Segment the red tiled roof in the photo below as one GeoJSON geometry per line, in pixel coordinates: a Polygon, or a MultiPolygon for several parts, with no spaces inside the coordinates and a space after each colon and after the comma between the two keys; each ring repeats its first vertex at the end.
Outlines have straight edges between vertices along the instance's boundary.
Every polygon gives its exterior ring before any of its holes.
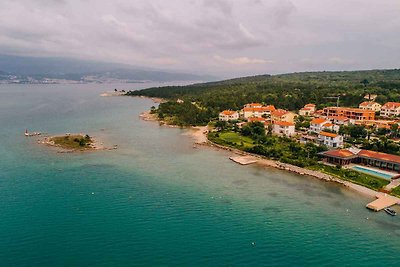
{"type": "Polygon", "coordinates": [[[350,151],[346,149],[339,149],[337,150],[331,150],[323,153],[323,155],[325,155],[340,158],[349,158],[357,156],[350,151]]]}
{"type": "Polygon", "coordinates": [[[286,126],[284,127],[289,126],[294,126],[295,124],[294,123],[279,121],[275,122],[274,124],[281,126],[286,126]]]}
{"type": "Polygon", "coordinates": [[[285,115],[289,113],[288,111],[280,109],[277,110],[272,113],[273,116],[280,117],[285,115]]]}
{"type": "Polygon", "coordinates": [[[269,112],[267,111],[271,112],[275,111],[275,107],[272,105],[268,105],[270,106],[258,107],[245,107],[243,110],[246,112],[269,112]]]}
{"type": "Polygon", "coordinates": [[[264,118],[250,117],[252,118],[248,118],[249,123],[250,122],[254,122],[259,121],[260,122],[264,122],[267,120],[264,118]]]}
{"type": "Polygon", "coordinates": [[[335,125],[331,123],[327,123],[323,125],[325,126],[323,127],[330,127],[335,125]]]}
{"type": "Polygon", "coordinates": [[[359,106],[361,106],[366,107],[371,105],[378,104],[378,103],[370,101],[364,101],[366,102],[362,102],[359,106]]]}
{"type": "Polygon", "coordinates": [[[398,163],[400,164],[400,156],[389,154],[374,151],[366,150],[362,150],[357,154],[361,157],[364,157],[373,159],[377,159],[383,161],[388,161],[398,163]]]}
{"type": "Polygon", "coordinates": [[[236,113],[237,112],[229,110],[225,110],[221,112],[223,115],[232,115],[236,113]]]}
{"type": "Polygon", "coordinates": [[[348,121],[349,119],[349,118],[342,116],[329,116],[329,120],[330,119],[341,121],[348,121]]]}
{"type": "Polygon", "coordinates": [[[334,138],[338,136],[338,134],[330,133],[322,131],[318,134],[320,135],[334,138]]]}
{"type": "Polygon", "coordinates": [[[396,102],[388,102],[382,106],[382,108],[389,109],[393,109],[398,108],[400,107],[400,103],[396,102]]]}
{"type": "Polygon", "coordinates": [[[316,118],[312,120],[311,123],[312,124],[322,124],[328,121],[324,120],[326,119],[320,118],[316,118]]]}

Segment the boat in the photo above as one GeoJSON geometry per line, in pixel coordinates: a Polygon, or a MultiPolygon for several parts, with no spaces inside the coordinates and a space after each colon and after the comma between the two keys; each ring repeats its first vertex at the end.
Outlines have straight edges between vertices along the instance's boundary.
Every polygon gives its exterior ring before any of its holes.
{"type": "Polygon", "coordinates": [[[384,211],[390,215],[392,216],[396,216],[397,214],[398,213],[394,210],[389,208],[385,208],[384,211]]]}

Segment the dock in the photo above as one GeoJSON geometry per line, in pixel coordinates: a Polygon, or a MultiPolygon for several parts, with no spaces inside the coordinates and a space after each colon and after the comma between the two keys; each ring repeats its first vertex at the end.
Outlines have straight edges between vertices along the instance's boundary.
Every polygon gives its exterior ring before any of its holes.
{"type": "Polygon", "coordinates": [[[400,202],[399,198],[385,194],[378,194],[376,200],[366,205],[368,206],[365,206],[369,209],[376,211],[380,211],[386,208],[388,208],[394,205],[399,204],[400,204],[400,202]]]}
{"type": "Polygon", "coordinates": [[[248,165],[256,163],[258,160],[257,158],[250,156],[237,156],[235,157],[230,157],[229,159],[241,165],[248,165]]]}

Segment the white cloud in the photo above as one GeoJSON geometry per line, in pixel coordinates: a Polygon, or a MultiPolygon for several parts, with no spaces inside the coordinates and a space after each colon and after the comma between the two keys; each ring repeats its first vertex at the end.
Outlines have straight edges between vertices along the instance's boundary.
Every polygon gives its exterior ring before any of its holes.
{"type": "Polygon", "coordinates": [[[400,5],[398,0],[318,0],[170,0],[118,0],[114,1],[96,0],[71,0],[67,1],[47,0],[0,0],[0,53],[42,56],[60,56],[113,61],[153,67],[163,67],[188,71],[199,71],[233,76],[231,66],[247,66],[236,71],[235,75],[269,72],[280,72],[297,71],[313,69],[372,68],[399,66],[400,58],[398,51],[400,44],[400,5]],[[212,55],[220,55],[219,59],[209,60],[212,55]],[[308,58],[311,62],[305,62],[300,58],[308,58]]]}

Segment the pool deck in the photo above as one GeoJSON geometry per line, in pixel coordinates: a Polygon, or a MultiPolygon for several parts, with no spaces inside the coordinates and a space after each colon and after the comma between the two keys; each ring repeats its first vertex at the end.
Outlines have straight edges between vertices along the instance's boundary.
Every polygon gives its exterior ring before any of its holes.
{"type": "Polygon", "coordinates": [[[383,193],[380,193],[375,196],[378,198],[374,201],[366,205],[367,208],[376,211],[380,211],[384,209],[400,203],[400,199],[396,197],[388,195],[383,193]]]}

